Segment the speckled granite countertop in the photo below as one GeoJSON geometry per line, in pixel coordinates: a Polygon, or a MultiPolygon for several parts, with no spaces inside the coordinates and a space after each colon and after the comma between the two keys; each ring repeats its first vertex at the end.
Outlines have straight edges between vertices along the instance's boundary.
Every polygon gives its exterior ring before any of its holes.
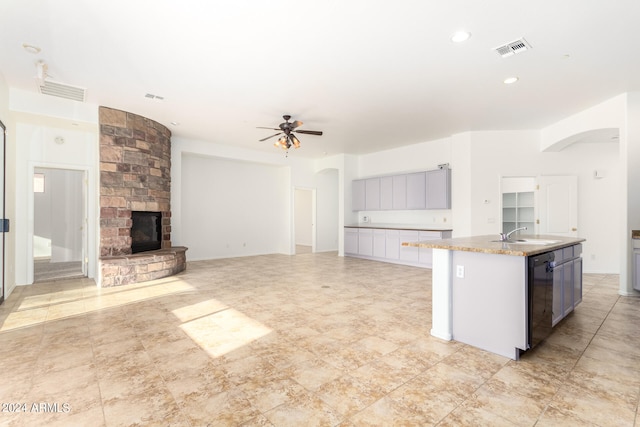
{"type": "Polygon", "coordinates": [[[357,224],[351,224],[343,226],[346,228],[358,228],[381,229],[400,230],[423,231],[452,231],[452,228],[439,228],[432,226],[417,225],[397,224],[365,223],[359,223],[357,224]]]}
{"type": "Polygon", "coordinates": [[[640,239],[640,230],[632,230],[632,239],[640,239]]]}
{"type": "Polygon", "coordinates": [[[551,240],[556,242],[544,245],[532,244],[523,244],[503,242],[498,242],[500,236],[496,235],[489,235],[465,237],[417,242],[402,242],[402,246],[407,246],[464,251],[517,256],[530,256],[574,245],[586,240],[582,238],[547,235],[518,235],[515,239],[534,239],[551,240]]]}

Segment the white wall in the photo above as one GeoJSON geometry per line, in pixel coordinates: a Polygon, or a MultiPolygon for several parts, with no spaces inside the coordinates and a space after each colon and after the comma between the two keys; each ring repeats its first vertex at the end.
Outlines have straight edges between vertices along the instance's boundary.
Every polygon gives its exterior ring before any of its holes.
{"type": "Polygon", "coordinates": [[[584,267],[586,272],[617,273],[619,269],[619,236],[603,225],[604,217],[615,227],[618,221],[610,209],[620,204],[619,145],[611,142],[574,144],[559,152],[540,152],[540,131],[486,131],[463,134],[447,139],[438,140],[368,155],[361,156],[359,168],[361,177],[423,169],[433,169],[440,163],[450,163],[452,170],[452,187],[453,201],[451,210],[437,211],[364,212],[375,222],[403,224],[414,223],[437,227],[452,227],[455,236],[470,235],[498,234],[501,230],[500,193],[500,180],[504,176],[578,175],[579,236],[587,239],[584,245],[584,267]],[[607,178],[597,180],[592,177],[595,169],[607,172],[607,178]],[[458,229],[465,230],[461,235],[458,229]]]}
{"type": "Polygon", "coordinates": [[[288,245],[287,222],[282,220],[281,213],[287,209],[288,195],[287,176],[285,168],[185,153],[182,157],[182,178],[181,187],[173,190],[181,192],[182,202],[181,239],[188,248],[188,259],[193,260],[211,259],[286,252],[288,245]]]}
{"type": "Polygon", "coordinates": [[[332,168],[322,170],[316,174],[317,191],[316,196],[316,252],[338,251],[339,245],[339,236],[342,235],[342,228],[339,227],[339,221],[342,217],[339,208],[339,170],[332,168]]]}
{"type": "Polygon", "coordinates": [[[617,273],[620,267],[619,234],[612,232],[619,220],[613,213],[614,206],[619,206],[622,195],[619,190],[621,182],[619,171],[619,144],[610,142],[574,144],[559,152],[540,152],[538,132],[497,131],[493,132],[473,132],[471,144],[472,172],[471,202],[472,220],[471,229],[473,235],[494,234],[500,233],[500,181],[502,176],[576,175],[578,179],[578,235],[587,241],[583,244],[584,272],[617,273]],[[593,174],[596,169],[608,173],[605,179],[594,179],[593,174]],[[490,204],[484,204],[484,199],[490,200],[490,204]]]}
{"type": "Polygon", "coordinates": [[[17,220],[13,222],[15,237],[15,284],[20,285],[33,283],[33,224],[34,216],[33,193],[33,173],[36,167],[57,168],[81,171],[87,175],[87,239],[88,243],[87,252],[88,264],[87,273],[89,277],[96,277],[99,235],[98,154],[97,107],[57,98],[53,104],[46,95],[26,96],[24,100],[20,91],[12,91],[11,96],[12,117],[15,124],[16,146],[16,177],[15,184],[16,196],[15,213],[17,220]],[[79,121],[72,112],[72,118],[57,118],[70,111],[83,111],[82,117],[90,116],[88,110],[95,111],[94,122],[90,123],[79,121]],[[33,105],[33,110],[43,112],[58,103],[61,108],[52,110],[49,115],[35,115],[16,110],[18,108],[26,109],[29,105],[33,105]],[[59,136],[64,138],[64,144],[56,144],[55,139],[59,136]],[[69,107],[68,103],[78,104],[77,108],[69,107]],[[44,101],[42,105],[38,104],[39,99],[44,101]]]}
{"type": "MultiPolygon", "coordinates": [[[[267,153],[200,141],[172,138],[172,244],[189,247],[188,260],[271,253],[295,254],[294,229],[294,188],[316,189],[317,199],[316,232],[326,232],[328,237],[316,240],[316,250],[337,250],[336,237],[338,231],[335,206],[339,201],[339,189],[335,185],[335,179],[316,172],[316,162],[302,158],[296,158],[293,153],[287,158],[281,150],[267,153]],[[225,227],[225,233],[232,231],[236,235],[241,235],[245,229],[252,230],[251,235],[233,244],[224,242],[224,247],[204,251],[209,237],[205,234],[196,234],[190,231],[195,192],[191,190],[195,178],[202,175],[218,180],[224,180],[225,184],[235,192],[249,192],[245,197],[253,202],[249,205],[217,203],[216,208],[225,212],[226,220],[218,227],[225,227]],[[263,199],[269,202],[267,210],[255,202],[263,199]],[[225,176],[216,176],[215,170],[226,170],[225,176]],[[243,176],[235,178],[238,170],[243,170],[243,176]],[[194,161],[193,157],[200,157],[199,161],[194,161]]],[[[209,230],[215,234],[220,230],[209,230]]]]}

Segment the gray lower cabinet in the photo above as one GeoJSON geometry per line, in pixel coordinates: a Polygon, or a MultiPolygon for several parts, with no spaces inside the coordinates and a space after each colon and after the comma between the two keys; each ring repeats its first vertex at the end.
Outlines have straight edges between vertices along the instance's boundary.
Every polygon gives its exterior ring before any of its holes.
{"type": "Polygon", "coordinates": [[[387,262],[428,268],[432,268],[432,249],[402,246],[402,243],[450,238],[452,234],[450,230],[413,230],[355,227],[345,227],[344,244],[344,252],[346,256],[353,256],[387,262]]]}
{"type": "Polygon", "coordinates": [[[576,245],[554,251],[553,289],[552,296],[552,326],[554,326],[572,311],[582,301],[582,244],[576,245]]]}
{"type": "Polygon", "coordinates": [[[634,289],[640,291],[640,239],[633,239],[632,267],[632,281],[634,289]]]}
{"type": "Polygon", "coordinates": [[[344,250],[345,254],[356,255],[358,254],[358,237],[359,233],[357,228],[345,228],[344,233],[344,250]]]}
{"type": "Polygon", "coordinates": [[[372,256],[378,258],[386,258],[386,237],[385,230],[377,229],[373,229],[373,249],[372,256]]]}
{"type": "Polygon", "coordinates": [[[401,245],[400,236],[400,230],[385,229],[385,259],[392,261],[396,261],[400,259],[400,249],[401,245]]]}
{"type": "MultiPolygon", "coordinates": [[[[419,261],[419,248],[416,247],[400,246],[400,260],[410,264],[417,264],[419,261]]],[[[413,230],[400,230],[400,238],[401,242],[415,242],[419,241],[419,231],[413,230]]]]}
{"type": "Polygon", "coordinates": [[[373,256],[373,229],[360,229],[358,232],[358,254],[365,256],[373,256]]]}

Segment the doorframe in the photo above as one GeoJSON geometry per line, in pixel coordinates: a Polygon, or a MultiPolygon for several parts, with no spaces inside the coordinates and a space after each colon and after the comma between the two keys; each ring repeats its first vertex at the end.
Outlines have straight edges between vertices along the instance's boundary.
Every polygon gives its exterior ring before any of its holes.
{"type": "MultiPolygon", "coordinates": [[[[0,119],[0,131],[2,135],[2,197],[0,201],[2,205],[1,219],[3,222],[6,218],[6,143],[7,129],[3,122],[0,119]]],[[[6,250],[6,235],[7,231],[2,231],[1,271],[2,276],[0,286],[0,304],[2,304],[6,297],[5,274],[6,264],[5,266],[6,250]]]]}
{"type": "Polygon", "coordinates": [[[292,253],[296,255],[296,237],[295,232],[296,228],[295,219],[296,215],[295,211],[296,201],[295,199],[297,190],[304,191],[311,191],[311,220],[312,222],[311,227],[312,253],[316,253],[316,243],[317,239],[316,234],[317,227],[316,226],[317,219],[316,204],[317,191],[315,188],[305,187],[300,187],[294,186],[293,191],[293,207],[292,228],[293,232],[292,247],[292,253]]]}
{"type": "Polygon", "coordinates": [[[34,249],[33,245],[35,216],[35,194],[33,190],[33,178],[36,168],[78,171],[83,172],[82,177],[82,211],[83,222],[82,245],[82,272],[85,277],[88,277],[90,259],[88,255],[88,221],[89,203],[88,196],[89,168],[74,165],[40,162],[29,162],[28,167],[29,185],[27,186],[29,198],[27,197],[28,202],[27,211],[28,218],[27,231],[27,269],[26,273],[27,284],[32,285],[34,282],[34,249]]]}

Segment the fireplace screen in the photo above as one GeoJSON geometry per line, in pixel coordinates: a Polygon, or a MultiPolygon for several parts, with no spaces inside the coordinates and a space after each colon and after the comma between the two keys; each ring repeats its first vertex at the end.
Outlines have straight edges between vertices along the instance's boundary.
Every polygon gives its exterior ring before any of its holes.
{"type": "Polygon", "coordinates": [[[161,227],[162,217],[160,212],[152,212],[132,211],[132,226],[131,231],[132,243],[131,248],[133,253],[137,253],[147,251],[156,250],[161,248],[161,227]]]}

